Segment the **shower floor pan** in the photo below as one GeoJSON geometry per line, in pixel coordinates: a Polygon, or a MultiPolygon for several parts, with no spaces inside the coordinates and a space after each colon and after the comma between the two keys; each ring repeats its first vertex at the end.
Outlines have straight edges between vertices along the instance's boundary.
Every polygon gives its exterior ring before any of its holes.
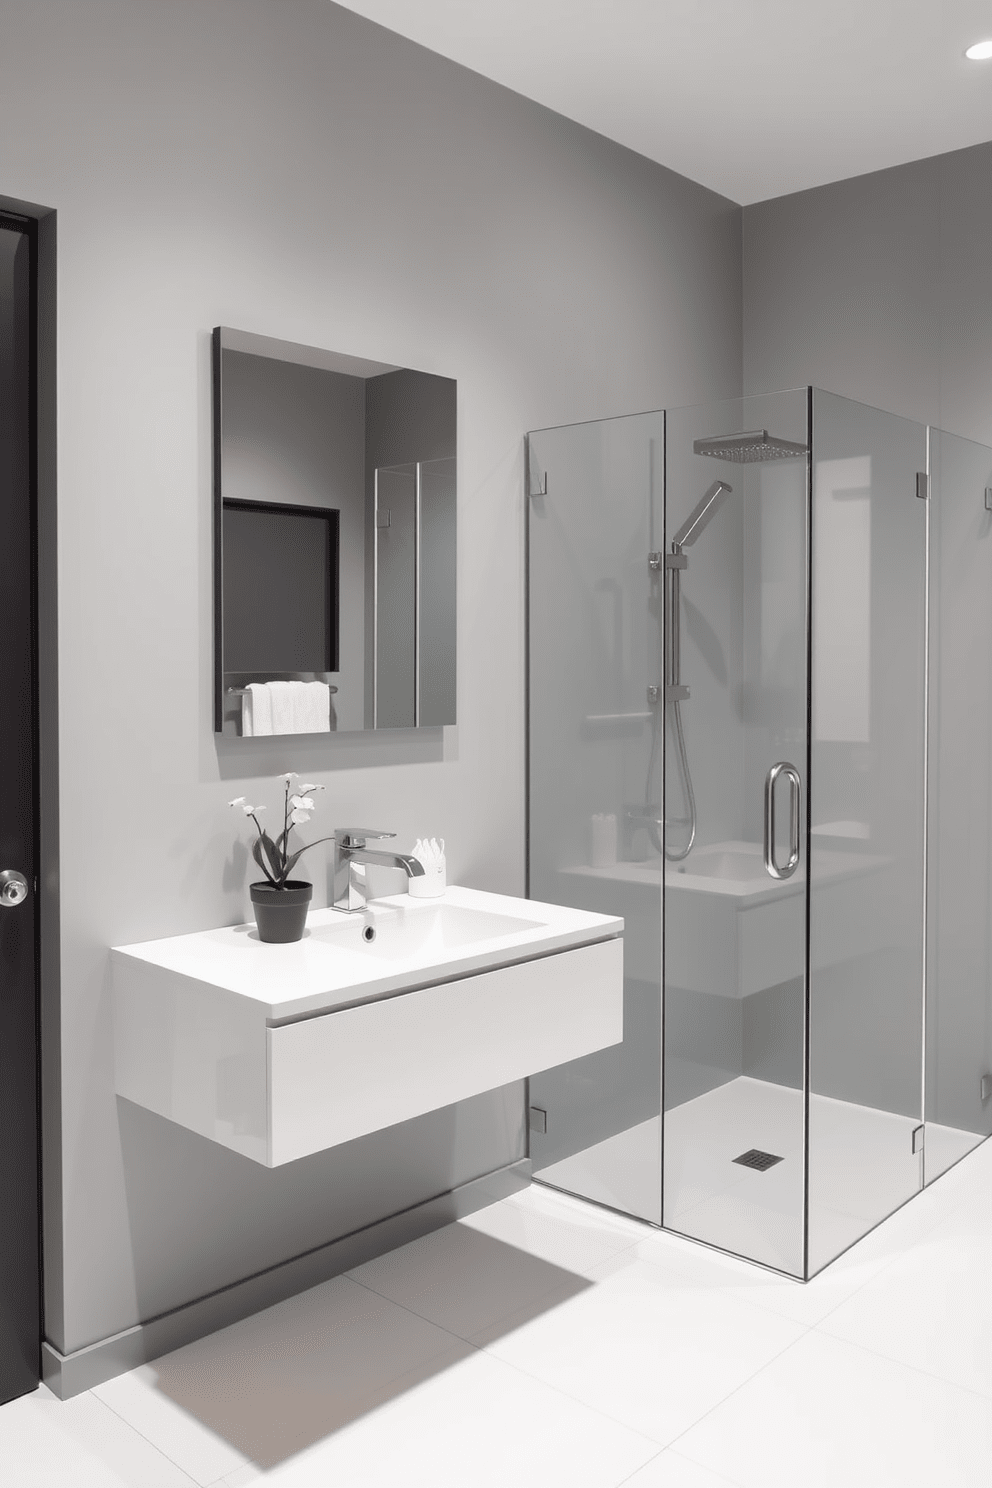
{"type": "MultiPolygon", "coordinates": [[[[668,1229],[793,1274],[801,1272],[803,1193],[803,1100],[802,1091],[740,1075],[698,1097],[666,1112],[665,1225],[668,1229]],[[734,1161],[745,1145],[762,1145],[782,1159],[766,1172],[748,1170],[734,1161]]],[[[812,1275],[866,1233],[882,1214],[897,1209],[916,1190],[921,1174],[919,1157],[912,1154],[910,1134],[918,1119],[810,1093],[810,1270],[812,1275]]],[[[657,1224],[661,1217],[662,1121],[656,1116],[534,1173],[535,1180],[657,1224]]],[[[927,1122],[925,1152],[928,1183],[979,1144],[981,1135],[927,1122]]]]}
{"type": "MultiPolygon", "coordinates": [[[[741,1075],[666,1113],[664,1221],[668,1228],[794,1274],[801,1272],[803,1212],[803,1091],[741,1075]],[[743,1146],[752,1144],[776,1153],[784,1160],[764,1173],[749,1171],[734,1162],[743,1146]]],[[[811,1092],[809,1098],[809,1214],[810,1274],[814,1274],[917,1192],[923,1175],[920,1156],[913,1153],[910,1134],[919,1119],[811,1092]]],[[[972,1150],[981,1139],[977,1134],[926,1123],[926,1157],[928,1181],[972,1150]]]]}

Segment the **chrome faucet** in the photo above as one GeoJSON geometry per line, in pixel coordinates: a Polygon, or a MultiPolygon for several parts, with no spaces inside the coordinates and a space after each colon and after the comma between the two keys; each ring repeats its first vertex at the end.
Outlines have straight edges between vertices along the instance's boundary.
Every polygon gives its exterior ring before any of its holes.
{"type": "Polygon", "coordinates": [[[370,864],[404,869],[409,878],[424,876],[425,870],[420,861],[411,855],[369,848],[365,845],[368,839],[381,840],[395,837],[395,833],[356,827],[338,828],[334,833],[333,888],[333,907],[341,912],[352,913],[366,910],[368,896],[364,879],[352,871],[353,864],[370,864]]]}

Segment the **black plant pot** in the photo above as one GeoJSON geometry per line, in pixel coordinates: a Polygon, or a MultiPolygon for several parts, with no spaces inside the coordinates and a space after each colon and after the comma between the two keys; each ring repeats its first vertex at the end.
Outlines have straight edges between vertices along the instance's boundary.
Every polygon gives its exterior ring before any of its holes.
{"type": "Polygon", "coordinates": [[[265,880],[250,884],[250,894],[260,940],[271,943],[286,943],[298,941],[302,938],[313,889],[311,882],[288,880],[282,888],[276,888],[265,880]]]}

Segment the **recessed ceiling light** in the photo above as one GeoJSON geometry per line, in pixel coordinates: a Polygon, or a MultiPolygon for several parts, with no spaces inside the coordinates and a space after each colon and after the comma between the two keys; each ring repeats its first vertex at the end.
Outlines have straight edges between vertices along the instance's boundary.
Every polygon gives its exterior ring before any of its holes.
{"type": "Polygon", "coordinates": [[[984,40],[970,46],[965,52],[965,56],[971,60],[985,60],[992,59],[992,40],[984,40]]]}

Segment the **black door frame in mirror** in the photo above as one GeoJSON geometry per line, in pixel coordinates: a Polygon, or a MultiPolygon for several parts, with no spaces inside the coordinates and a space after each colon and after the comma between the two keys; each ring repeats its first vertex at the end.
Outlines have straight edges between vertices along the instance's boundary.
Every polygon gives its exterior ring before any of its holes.
{"type": "MultiPolygon", "coordinates": [[[[340,563],[340,513],[336,508],[300,505],[295,503],[252,501],[221,497],[222,514],[221,529],[223,542],[223,512],[227,511],[274,516],[294,516],[324,521],[327,526],[328,588],[324,655],[318,670],[337,672],[339,663],[340,599],[339,567],[340,563]]],[[[222,636],[221,643],[223,671],[240,669],[227,667],[222,636]]]]}

